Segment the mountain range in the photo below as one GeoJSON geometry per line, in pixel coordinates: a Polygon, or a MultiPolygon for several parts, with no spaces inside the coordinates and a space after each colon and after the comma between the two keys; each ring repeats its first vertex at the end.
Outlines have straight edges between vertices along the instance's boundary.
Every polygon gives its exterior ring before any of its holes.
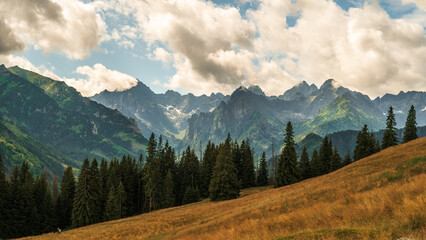
{"type": "Polygon", "coordinates": [[[1,64],[0,69],[0,87],[1,91],[0,100],[0,128],[2,132],[0,147],[7,168],[24,159],[28,160],[35,171],[49,170],[59,175],[63,169],[59,166],[70,165],[78,168],[85,158],[104,158],[109,159],[114,156],[119,157],[123,154],[137,156],[143,153],[147,142],[141,133],[135,121],[122,115],[119,111],[113,110],[84,97],[73,88],[69,87],[63,82],[53,80],[30,71],[25,70],[18,67],[7,68],[1,64]],[[50,164],[46,164],[49,159],[50,164]]]}
{"type": "Polygon", "coordinates": [[[385,128],[386,116],[389,106],[393,105],[398,128],[403,127],[409,107],[413,104],[417,112],[417,122],[420,127],[426,125],[426,93],[417,91],[401,92],[397,95],[387,94],[372,100],[366,95],[341,86],[336,80],[328,79],[319,87],[302,82],[278,96],[267,96],[259,86],[239,87],[230,95],[216,94],[196,96],[192,94],[183,95],[171,90],[158,95],[140,81],[133,87],[124,91],[104,91],[90,98],[82,97],[80,93],[66,84],[17,67],[7,68],[1,64],[0,69],[0,148],[6,167],[10,168],[24,159],[28,159],[38,172],[48,170],[55,173],[60,173],[66,164],[78,168],[84,158],[109,158],[125,154],[137,156],[145,151],[148,136],[153,132],[157,135],[163,135],[178,152],[189,145],[197,149],[206,145],[208,141],[218,143],[224,140],[229,132],[235,141],[250,138],[250,145],[258,156],[264,151],[270,156],[272,144],[277,154],[283,145],[284,129],[287,122],[292,121],[294,128],[294,134],[300,150],[303,145],[310,145],[309,153],[313,151],[313,146],[319,146],[323,137],[328,134],[342,155],[353,150],[356,134],[365,124],[380,137],[380,130],[385,128]]]}
{"type": "Polygon", "coordinates": [[[341,86],[336,80],[328,79],[319,88],[314,84],[310,85],[304,81],[278,96],[267,96],[259,86],[239,87],[229,97],[221,94],[203,95],[198,97],[191,94],[183,95],[173,91],[168,91],[163,94],[156,94],[140,81],[134,88],[120,92],[113,92],[105,91],[90,98],[108,107],[119,110],[125,115],[136,119],[146,137],[152,132],[166,136],[179,151],[189,145],[193,147],[205,146],[209,140],[215,143],[223,141],[229,132],[234,139],[241,141],[246,138],[250,138],[252,147],[258,155],[264,150],[269,151],[273,142],[278,150],[283,145],[284,127],[289,120],[293,123],[296,141],[302,141],[310,132],[322,137],[340,131],[350,130],[359,131],[364,124],[368,124],[370,130],[376,131],[385,128],[386,116],[389,106],[393,106],[399,128],[403,127],[409,107],[413,104],[417,110],[417,121],[420,126],[426,125],[426,93],[413,91],[406,93],[402,92],[397,95],[387,94],[372,100],[366,95],[341,86]]]}

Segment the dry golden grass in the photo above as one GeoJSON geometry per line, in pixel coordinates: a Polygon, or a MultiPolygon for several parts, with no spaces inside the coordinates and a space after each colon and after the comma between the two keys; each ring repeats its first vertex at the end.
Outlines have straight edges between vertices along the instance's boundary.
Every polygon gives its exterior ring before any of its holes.
{"type": "Polygon", "coordinates": [[[53,233],[31,238],[36,239],[182,239],[349,239],[396,239],[402,237],[422,239],[426,236],[426,196],[425,192],[426,174],[426,137],[403,145],[396,146],[347,166],[335,172],[278,189],[266,188],[255,188],[244,190],[240,198],[221,202],[211,202],[207,200],[189,205],[165,209],[124,219],[92,225],[64,232],[60,235],[53,233]]]}

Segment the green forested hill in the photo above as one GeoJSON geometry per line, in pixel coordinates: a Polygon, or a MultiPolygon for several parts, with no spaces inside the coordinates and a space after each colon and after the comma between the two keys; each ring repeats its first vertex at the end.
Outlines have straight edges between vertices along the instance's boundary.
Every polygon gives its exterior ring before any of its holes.
{"type": "Polygon", "coordinates": [[[0,121],[0,153],[5,163],[5,167],[7,170],[12,169],[14,165],[20,165],[23,159],[29,162],[31,171],[36,174],[46,171],[57,174],[62,172],[64,166],[69,165],[76,168],[80,165],[78,162],[62,154],[56,150],[38,141],[24,133],[17,127],[11,124],[0,121]]]}
{"type": "Polygon", "coordinates": [[[57,150],[64,155],[78,163],[87,158],[109,158],[126,154],[136,156],[143,152],[147,141],[142,135],[133,120],[127,118],[117,111],[112,110],[81,96],[77,91],[61,82],[55,81],[37,74],[15,67],[11,71],[0,65],[0,120],[16,126],[24,133],[42,143],[57,150]]]}

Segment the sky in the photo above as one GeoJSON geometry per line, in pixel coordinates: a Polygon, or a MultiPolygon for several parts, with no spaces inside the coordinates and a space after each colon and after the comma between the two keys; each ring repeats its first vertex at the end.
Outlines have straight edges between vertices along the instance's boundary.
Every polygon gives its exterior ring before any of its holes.
{"type": "Polygon", "coordinates": [[[279,95],[304,80],[319,86],[331,77],[344,86],[367,94],[372,98],[389,93],[414,90],[426,92],[426,0],[334,0],[217,0],[213,1],[195,0],[0,0],[0,63],[9,66],[18,66],[64,82],[78,90],[84,96],[91,96],[104,90],[123,91],[137,84],[137,78],[158,93],[171,89],[181,93],[206,94],[221,92],[227,95],[240,86],[259,85],[267,95],[279,95]]]}

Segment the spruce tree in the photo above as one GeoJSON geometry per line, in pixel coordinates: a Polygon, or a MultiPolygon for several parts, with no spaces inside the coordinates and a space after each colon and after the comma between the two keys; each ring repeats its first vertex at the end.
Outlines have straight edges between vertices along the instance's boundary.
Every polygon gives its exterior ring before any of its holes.
{"type": "Polygon", "coordinates": [[[34,234],[40,234],[48,231],[52,231],[54,229],[54,225],[56,222],[52,219],[55,219],[54,215],[53,206],[53,201],[50,189],[49,189],[45,174],[46,173],[42,173],[41,175],[36,177],[36,179],[34,183],[34,187],[33,192],[35,201],[35,205],[37,212],[37,217],[38,217],[36,226],[34,234]]]}
{"type": "Polygon", "coordinates": [[[333,153],[332,144],[330,140],[329,142],[328,136],[325,136],[323,140],[323,142],[319,152],[319,161],[320,161],[322,166],[320,170],[320,174],[326,174],[330,172],[331,164],[331,158],[333,153]]]}
{"type": "Polygon", "coordinates": [[[413,105],[411,105],[411,107],[408,113],[407,119],[406,121],[404,134],[403,141],[405,143],[418,138],[417,134],[417,130],[416,113],[415,109],[413,105]]]}
{"type": "Polygon", "coordinates": [[[246,140],[242,142],[240,149],[242,155],[241,158],[241,180],[242,188],[246,188],[253,187],[255,184],[255,175],[254,162],[252,148],[251,150],[249,139],[246,139],[246,140]]]}
{"type": "Polygon", "coordinates": [[[318,153],[316,149],[314,149],[311,160],[310,164],[311,166],[311,176],[314,177],[321,175],[322,164],[319,159],[318,153]]]}
{"type": "Polygon", "coordinates": [[[108,164],[107,162],[103,157],[100,164],[99,173],[99,181],[100,185],[99,185],[101,197],[100,196],[101,203],[100,208],[101,212],[104,212],[105,210],[106,201],[107,201],[109,193],[108,182],[108,164]]]}
{"type": "Polygon", "coordinates": [[[382,149],[385,149],[392,146],[397,145],[398,141],[397,136],[395,130],[396,123],[395,119],[395,115],[394,115],[392,106],[390,106],[386,122],[386,129],[385,129],[382,141],[382,149]]]}
{"type": "Polygon", "coordinates": [[[288,122],[286,128],[286,135],[284,141],[285,145],[281,154],[278,164],[277,178],[274,186],[279,187],[291,184],[297,182],[299,177],[297,166],[297,156],[295,148],[295,143],[293,137],[293,128],[291,122],[288,122]]]}
{"type": "Polygon", "coordinates": [[[76,186],[74,174],[71,166],[69,166],[65,169],[60,186],[60,192],[57,203],[58,206],[57,215],[59,222],[59,227],[64,228],[68,227],[72,225],[72,212],[74,203],[74,199],[76,186]]]}
{"type": "Polygon", "coordinates": [[[120,183],[117,189],[116,195],[117,201],[117,210],[118,218],[122,218],[124,215],[126,211],[125,203],[127,198],[125,189],[123,184],[120,180],[120,183]]]}
{"type": "MultiPolygon", "coordinates": [[[[148,204],[148,211],[161,208],[162,201],[161,196],[162,179],[161,178],[161,171],[159,168],[159,160],[157,152],[157,142],[154,133],[152,133],[149,139],[148,144],[146,162],[144,166],[143,176],[144,178],[143,180],[145,184],[145,192],[148,204]]],[[[158,146],[162,146],[159,143],[158,146]]]]}
{"type": "Polygon", "coordinates": [[[203,157],[203,160],[201,164],[200,179],[201,177],[200,189],[200,193],[202,197],[208,197],[209,193],[209,186],[212,176],[213,168],[215,164],[216,158],[216,148],[214,144],[213,144],[209,141],[205,149],[203,157]]]}
{"type": "Polygon", "coordinates": [[[187,204],[199,201],[200,196],[198,188],[195,188],[191,186],[188,186],[186,189],[182,202],[182,204],[187,204]]]}
{"type": "Polygon", "coordinates": [[[98,164],[96,158],[94,158],[90,167],[89,178],[89,193],[91,197],[92,202],[91,203],[91,208],[93,212],[92,220],[91,224],[94,223],[100,222],[102,219],[103,214],[101,211],[101,190],[99,186],[102,184],[100,182],[98,164]]]}
{"type": "Polygon", "coordinates": [[[232,156],[231,147],[231,141],[228,133],[228,137],[223,144],[219,147],[219,151],[214,168],[213,169],[213,174],[209,189],[210,194],[210,198],[214,201],[225,200],[239,197],[239,186],[237,178],[236,170],[234,164],[232,156]]]}
{"type": "Polygon", "coordinates": [[[300,169],[301,179],[307,179],[311,177],[312,175],[311,170],[311,166],[309,158],[306,147],[305,145],[304,147],[301,154],[300,163],[300,169]]]}
{"type": "Polygon", "coordinates": [[[260,186],[264,186],[268,185],[268,172],[266,159],[266,155],[264,151],[263,150],[262,156],[260,161],[260,165],[258,170],[257,179],[257,185],[260,186]]]}
{"type": "Polygon", "coordinates": [[[9,195],[9,185],[7,181],[6,180],[6,175],[4,171],[4,167],[1,155],[0,153],[0,239],[5,239],[9,237],[10,237],[9,232],[9,214],[8,210],[10,207],[9,202],[8,202],[10,198],[9,195]]]}
{"type": "Polygon", "coordinates": [[[368,128],[369,127],[365,124],[363,128],[359,133],[357,137],[356,146],[354,152],[354,160],[356,161],[371,155],[378,151],[379,151],[376,140],[374,137],[373,133],[369,133],[368,128]]]}
{"type": "Polygon", "coordinates": [[[345,155],[342,165],[345,166],[351,164],[352,162],[349,152],[345,155]]]}
{"type": "Polygon", "coordinates": [[[339,154],[336,146],[334,146],[334,149],[331,157],[330,166],[330,172],[334,171],[340,168],[342,164],[341,162],[341,158],[339,154]]]}
{"type": "Polygon", "coordinates": [[[22,193],[24,207],[21,209],[21,213],[25,220],[25,222],[19,230],[22,236],[36,234],[37,225],[38,225],[37,221],[39,218],[35,204],[35,200],[33,196],[34,180],[33,176],[29,170],[29,166],[27,162],[23,161],[21,165],[19,176],[20,185],[22,193]]]}
{"type": "MultiPolygon", "coordinates": [[[[24,224],[25,226],[27,220],[24,214],[25,203],[23,193],[23,184],[20,183],[19,174],[19,170],[17,165],[15,165],[11,175],[10,192],[10,201],[9,201],[11,205],[9,206],[11,219],[9,219],[8,224],[9,225],[8,234],[10,238],[16,238],[22,236],[23,233],[27,233],[27,229],[24,229],[24,224]]],[[[34,217],[36,216],[31,216],[34,217]]]]}
{"type": "Polygon", "coordinates": [[[165,199],[164,207],[170,207],[174,206],[175,202],[174,187],[174,183],[172,171],[173,170],[169,169],[165,179],[165,195],[164,199],[165,199]]]}
{"type": "Polygon", "coordinates": [[[105,221],[114,220],[119,218],[118,209],[117,207],[118,205],[117,193],[115,187],[113,186],[111,186],[105,206],[104,219],[105,221]]]}
{"type": "Polygon", "coordinates": [[[77,227],[88,225],[96,222],[98,218],[98,212],[96,207],[97,201],[97,196],[92,196],[93,192],[91,178],[90,174],[92,173],[91,167],[88,159],[86,158],[82,166],[78,179],[74,200],[74,204],[72,212],[72,226],[77,227]]]}

